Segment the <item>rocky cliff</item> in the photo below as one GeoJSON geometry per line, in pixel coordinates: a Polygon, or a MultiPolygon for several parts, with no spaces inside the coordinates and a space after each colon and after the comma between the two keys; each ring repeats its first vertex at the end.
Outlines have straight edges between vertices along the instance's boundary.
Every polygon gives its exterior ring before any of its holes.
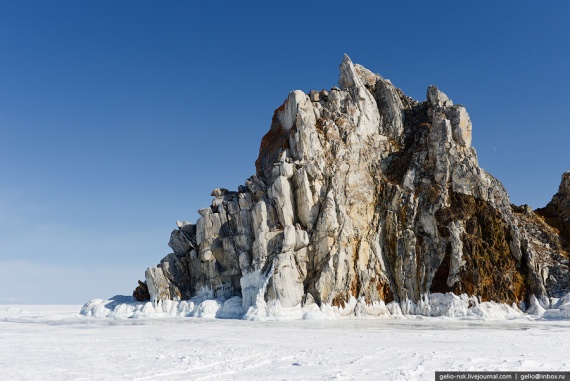
{"type": "Polygon", "coordinates": [[[434,293],[466,294],[479,300],[523,304],[535,295],[544,307],[570,290],[568,271],[568,232],[570,228],[570,173],[565,174],[559,192],[546,208],[534,212],[527,207],[512,207],[506,191],[499,181],[479,167],[475,149],[471,145],[472,124],[465,108],[455,104],[433,85],[427,89],[427,100],[419,102],[406,96],[389,81],[359,65],[354,65],[346,55],[340,67],[339,88],[310,92],[294,91],[274,113],[269,132],[262,138],[255,174],[236,190],[214,189],[212,206],[200,210],[196,225],[181,221],[171,235],[169,245],[173,250],[158,266],[149,268],[134,295],[139,300],[185,300],[200,295],[213,298],[241,297],[243,310],[253,307],[262,310],[267,302],[290,308],[313,302],[343,307],[351,300],[362,310],[378,302],[395,302],[404,313],[411,313],[434,293]]]}

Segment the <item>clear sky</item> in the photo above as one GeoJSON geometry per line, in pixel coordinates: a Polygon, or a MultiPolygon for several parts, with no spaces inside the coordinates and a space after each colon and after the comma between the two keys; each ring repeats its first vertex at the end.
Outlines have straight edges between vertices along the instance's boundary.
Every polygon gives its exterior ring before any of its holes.
{"type": "Polygon", "coordinates": [[[345,52],[356,62],[389,79],[408,95],[424,101],[427,86],[434,83],[456,103],[465,104],[473,122],[473,141],[482,167],[502,181],[514,203],[543,207],[557,190],[562,172],[570,169],[570,71],[570,1],[392,1],[207,1],[0,1],[0,303],[83,303],[90,299],[131,293],[146,269],[171,251],[166,244],[177,219],[197,220],[197,209],[210,205],[213,187],[235,188],[253,174],[260,140],[269,127],[273,111],[285,100],[290,90],[328,89],[338,83],[338,67],[345,52]]]}

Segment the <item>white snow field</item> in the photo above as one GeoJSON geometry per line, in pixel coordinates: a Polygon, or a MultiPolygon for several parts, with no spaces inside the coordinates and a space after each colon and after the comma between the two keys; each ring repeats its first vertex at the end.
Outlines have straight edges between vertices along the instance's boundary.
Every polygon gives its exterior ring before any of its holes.
{"type": "Polygon", "coordinates": [[[0,305],[0,380],[434,380],[435,371],[464,370],[499,371],[531,370],[570,371],[570,321],[521,318],[495,320],[497,319],[402,316],[382,319],[359,318],[324,320],[252,321],[170,316],[158,313],[140,318],[99,318],[80,315],[81,306],[18,306],[0,305]]]}

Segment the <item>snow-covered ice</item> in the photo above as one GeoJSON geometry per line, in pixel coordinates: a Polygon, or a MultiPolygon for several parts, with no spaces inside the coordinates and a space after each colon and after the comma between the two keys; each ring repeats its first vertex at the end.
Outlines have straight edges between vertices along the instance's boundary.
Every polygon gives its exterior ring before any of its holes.
{"type": "MultiPolygon", "coordinates": [[[[412,316],[386,319],[349,319],[276,321],[212,319],[220,307],[204,308],[202,318],[189,317],[181,318],[172,313],[141,314],[136,318],[99,318],[80,315],[81,306],[16,306],[0,305],[0,380],[11,380],[310,380],[433,380],[435,370],[535,370],[568,371],[570,367],[570,320],[519,319],[486,319],[412,316]]],[[[557,300],[553,304],[564,305],[566,300],[557,300]]]]}
{"type": "Polygon", "coordinates": [[[292,307],[282,307],[278,300],[266,302],[263,298],[266,284],[257,292],[256,301],[252,303],[253,296],[248,296],[244,302],[239,296],[214,298],[214,293],[206,288],[189,301],[171,301],[137,302],[130,296],[115,296],[109,300],[93,299],[82,307],[80,314],[91,317],[135,318],[148,317],[201,317],[255,320],[294,320],[299,319],[312,320],[333,319],[347,317],[380,317],[387,318],[405,315],[419,315],[429,317],[447,317],[471,319],[555,319],[570,319],[570,293],[562,298],[539,301],[532,295],[529,307],[501,304],[493,302],[481,302],[475,297],[464,294],[458,296],[452,293],[424,295],[417,304],[408,300],[401,303],[392,302],[386,305],[383,301],[366,304],[364,299],[358,300],[352,297],[341,308],[323,303],[320,307],[312,301],[292,307]],[[520,308],[525,309],[524,313],[520,308]]]}

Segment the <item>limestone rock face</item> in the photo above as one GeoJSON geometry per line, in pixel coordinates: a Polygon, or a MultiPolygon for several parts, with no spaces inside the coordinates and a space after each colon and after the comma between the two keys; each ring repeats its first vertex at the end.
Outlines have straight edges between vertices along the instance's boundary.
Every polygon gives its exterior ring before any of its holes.
{"type": "MultiPolygon", "coordinates": [[[[561,276],[555,279],[559,284],[555,290],[543,275],[544,261],[529,229],[536,225],[522,213],[512,206],[502,184],[479,167],[475,149],[471,147],[472,125],[467,111],[434,86],[427,88],[427,100],[420,102],[407,97],[389,81],[359,65],[354,65],[347,55],[340,66],[339,88],[307,94],[298,90],[290,93],[283,105],[275,110],[270,130],[262,139],[255,173],[235,193],[222,188],[214,190],[212,206],[199,211],[200,217],[195,225],[184,222],[171,235],[170,246],[174,252],[146,272],[146,283],[151,300],[188,299],[206,290],[217,297],[241,296],[244,310],[272,301],[288,309],[308,301],[343,306],[353,298],[365,306],[379,301],[399,303],[405,313],[410,302],[419,303],[433,292],[452,292],[500,302],[519,303],[534,295],[546,306],[549,297],[568,286],[568,279],[561,276]]],[[[551,202],[564,224],[568,221],[568,183],[551,202]]],[[[552,267],[566,255],[553,247],[552,267]]]]}

